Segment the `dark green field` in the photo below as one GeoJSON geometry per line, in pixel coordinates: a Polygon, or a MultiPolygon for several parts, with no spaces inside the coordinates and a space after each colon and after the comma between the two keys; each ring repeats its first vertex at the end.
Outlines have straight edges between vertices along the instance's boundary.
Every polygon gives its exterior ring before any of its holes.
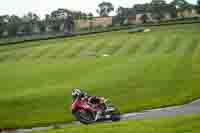
{"type": "Polygon", "coordinates": [[[113,32],[84,36],[62,39],[25,43],[9,46],[0,46],[0,86],[0,128],[10,128],[36,126],[44,124],[70,121],[74,120],[70,110],[71,100],[71,92],[72,88],[77,87],[85,88],[85,90],[94,95],[100,95],[110,98],[113,103],[117,105],[123,113],[137,111],[141,111],[145,109],[155,108],[185,103],[200,97],[199,80],[200,82],[200,28],[200,24],[193,24],[189,25],[182,25],[159,27],[151,27],[152,32],[130,34],[125,31],[113,32]]]}

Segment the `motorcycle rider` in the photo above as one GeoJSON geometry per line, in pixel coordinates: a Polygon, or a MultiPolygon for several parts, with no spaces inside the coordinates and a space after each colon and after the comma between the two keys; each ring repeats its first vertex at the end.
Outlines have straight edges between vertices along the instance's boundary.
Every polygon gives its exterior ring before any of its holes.
{"type": "Polygon", "coordinates": [[[77,99],[75,98],[84,98],[87,94],[83,92],[79,89],[77,88],[78,89],[73,89],[72,91],[72,95],[73,101],[77,99]]]}
{"type": "Polygon", "coordinates": [[[74,101],[76,98],[85,99],[87,99],[88,103],[92,104],[96,104],[100,103],[101,99],[100,97],[93,96],[89,96],[87,93],[82,91],[81,89],[77,88],[78,89],[74,89],[72,92],[72,96],[74,101]]]}
{"type": "MultiPolygon", "coordinates": [[[[82,100],[87,101],[87,104],[93,107],[94,108],[96,108],[99,103],[101,102],[101,98],[100,97],[92,96],[88,96],[88,95],[87,93],[82,91],[81,89],[77,88],[75,89],[73,89],[72,93],[73,101],[77,99],[78,98],[82,100]]],[[[98,109],[97,110],[95,120],[96,121],[102,113],[102,110],[98,109]]]]}

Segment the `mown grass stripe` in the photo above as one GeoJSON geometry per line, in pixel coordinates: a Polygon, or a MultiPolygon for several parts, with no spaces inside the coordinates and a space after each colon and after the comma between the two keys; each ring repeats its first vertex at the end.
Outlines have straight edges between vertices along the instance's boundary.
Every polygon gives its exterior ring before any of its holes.
{"type": "Polygon", "coordinates": [[[123,46],[114,54],[118,56],[121,55],[128,55],[127,50],[128,52],[130,48],[131,49],[133,46],[133,45],[137,44],[137,41],[138,43],[141,38],[133,36],[134,35],[128,35],[128,37],[123,40],[122,44],[123,46]]]}
{"type": "Polygon", "coordinates": [[[93,50],[96,49],[97,46],[101,44],[101,42],[104,42],[106,40],[104,39],[103,39],[95,37],[96,38],[92,38],[88,39],[85,43],[84,41],[84,45],[86,45],[88,46],[83,48],[85,49],[83,49],[75,56],[83,58],[82,57],[96,56],[96,52],[95,54],[93,50]]]}
{"type": "Polygon", "coordinates": [[[189,44],[185,51],[184,50],[185,55],[193,55],[194,53],[194,52],[198,46],[198,41],[199,40],[195,39],[193,40],[192,40],[191,44],[189,44]]]}
{"type": "Polygon", "coordinates": [[[82,57],[81,54],[81,52],[89,48],[92,44],[88,43],[87,43],[85,44],[84,44],[80,47],[77,49],[76,50],[73,55],[74,56],[68,56],[71,57],[82,57]]]}
{"type": "Polygon", "coordinates": [[[6,53],[7,54],[1,54],[0,57],[0,63],[4,61],[8,60],[10,54],[6,53]]]}
{"type": "Polygon", "coordinates": [[[197,43],[199,45],[197,47],[194,51],[193,57],[195,58],[198,58],[199,60],[200,56],[200,43],[199,39],[197,43]]]}
{"type": "Polygon", "coordinates": [[[73,42],[69,43],[71,42],[67,42],[67,43],[60,47],[57,48],[59,49],[57,49],[52,53],[50,53],[47,57],[47,58],[51,58],[55,59],[58,58],[66,52],[64,51],[67,51],[72,48],[74,43],[73,42]]]}
{"type": "Polygon", "coordinates": [[[65,52],[64,55],[64,57],[71,58],[75,56],[76,56],[76,54],[80,53],[80,52],[84,46],[82,45],[84,44],[76,44],[76,46],[71,49],[70,50],[65,52]]]}
{"type": "Polygon", "coordinates": [[[155,52],[159,47],[160,46],[162,41],[161,40],[163,39],[159,40],[161,39],[157,40],[156,40],[150,47],[143,52],[146,54],[151,54],[155,52]]]}
{"type": "Polygon", "coordinates": [[[108,41],[112,41],[110,40],[105,40],[97,46],[94,50],[94,51],[96,54],[98,56],[101,50],[102,51],[107,45],[108,41]]]}
{"type": "Polygon", "coordinates": [[[27,56],[23,58],[25,59],[24,60],[28,59],[32,59],[38,55],[41,51],[49,47],[50,46],[43,45],[45,46],[37,47],[33,47],[29,48],[31,49],[27,56]]]}
{"type": "Polygon", "coordinates": [[[57,42],[55,43],[53,48],[46,54],[42,57],[46,57],[47,58],[52,56],[53,54],[53,57],[55,53],[58,53],[56,52],[63,48],[67,46],[65,45],[68,45],[68,41],[67,40],[65,41],[57,42]]]}
{"type": "Polygon", "coordinates": [[[180,45],[180,43],[181,39],[177,37],[174,39],[173,38],[173,43],[170,44],[169,48],[164,51],[164,53],[169,54],[170,54],[175,51],[177,50],[180,45]]]}
{"type": "Polygon", "coordinates": [[[16,51],[17,50],[29,48],[36,47],[40,47],[42,44],[39,42],[35,42],[35,43],[21,44],[14,45],[8,46],[1,46],[0,48],[0,52],[12,51],[16,51]]]}
{"type": "Polygon", "coordinates": [[[167,51],[171,45],[172,41],[175,36],[176,35],[169,35],[167,38],[164,36],[160,46],[158,50],[155,52],[158,54],[165,54],[165,51],[167,51]]]}
{"type": "Polygon", "coordinates": [[[20,58],[20,55],[23,55],[25,51],[23,53],[23,49],[19,49],[21,50],[13,51],[12,50],[8,52],[9,51],[5,52],[2,52],[4,53],[0,56],[3,57],[0,59],[4,60],[5,59],[11,61],[18,61],[18,58],[20,58]]]}
{"type": "Polygon", "coordinates": [[[24,59],[22,58],[24,58],[31,52],[31,48],[25,48],[27,49],[23,49],[18,51],[17,50],[13,58],[15,58],[16,61],[20,61],[24,59]]]}
{"type": "Polygon", "coordinates": [[[128,39],[132,38],[130,36],[126,37],[122,36],[123,37],[119,37],[119,38],[116,43],[116,45],[115,43],[111,49],[110,48],[109,54],[112,55],[117,55],[120,50],[126,45],[128,41],[131,41],[128,39]]]}
{"type": "Polygon", "coordinates": [[[91,45],[86,49],[81,51],[79,55],[79,56],[84,57],[92,56],[96,57],[97,56],[96,49],[98,49],[99,46],[106,42],[106,40],[104,39],[95,39],[97,40],[92,40],[88,43],[91,45]]]}
{"type": "Polygon", "coordinates": [[[37,52],[37,54],[33,56],[33,58],[38,59],[45,55],[46,54],[51,50],[49,49],[51,49],[53,48],[49,46],[49,47],[44,48],[37,52]]]}
{"type": "Polygon", "coordinates": [[[136,54],[138,50],[142,47],[141,44],[138,43],[134,45],[127,51],[127,55],[132,55],[136,54]]]}
{"type": "Polygon", "coordinates": [[[142,47],[142,43],[144,38],[140,36],[137,36],[135,39],[134,37],[130,40],[131,41],[126,44],[128,45],[124,47],[124,49],[123,53],[125,53],[122,55],[135,55],[142,47]]]}
{"type": "Polygon", "coordinates": [[[121,43],[122,38],[121,37],[123,36],[119,36],[117,39],[113,39],[107,42],[104,48],[99,51],[98,52],[97,54],[101,55],[106,54],[111,55],[119,48],[123,46],[121,43]]]}
{"type": "Polygon", "coordinates": [[[75,45],[75,47],[74,47],[65,53],[64,57],[71,58],[78,56],[82,50],[87,49],[85,48],[89,47],[88,43],[87,45],[86,42],[82,42],[82,43],[75,45]]]}
{"type": "Polygon", "coordinates": [[[157,38],[153,38],[150,34],[150,36],[147,36],[145,39],[141,40],[140,45],[141,46],[136,52],[137,55],[145,55],[147,50],[156,42],[157,38]]]}
{"type": "Polygon", "coordinates": [[[180,40],[179,43],[180,44],[179,47],[176,49],[177,50],[172,53],[177,55],[181,56],[185,56],[188,57],[188,54],[186,52],[188,48],[188,46],[189,48],[192,42],[192,38],[191,40],[184,40],[186,41],[180,40]]]}
{"type": "Polygon", "coordinates": [[[108,54],[111,55],[116,55],[114,54],[118,52],[118,50],[119,50],[123,47],[124,41],[125,40],[121,41],[120,41],[112,47],[108,54]]]}
{"type": "Polygon", "coordinates": [[[75,48],[80,47],[81,43],[77,42],[78,43],[73,43],[70,48],[67,49],[63,51],[63,53],[56,57],[59,57],[57,58],[61,57],[62,57],[62,58],[67,56],[68,55],[72,52],[75,50],[73,49],[77,49],[75,48]]]}

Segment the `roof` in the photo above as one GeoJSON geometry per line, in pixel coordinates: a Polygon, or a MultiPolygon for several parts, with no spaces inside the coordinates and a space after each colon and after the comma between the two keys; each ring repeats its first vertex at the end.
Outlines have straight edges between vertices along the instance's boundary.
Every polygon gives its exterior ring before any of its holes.
{"type": "Polygon", "coordinates": [[[92,17],[95,18],[110,18],[114,16],[98,16],[96,17],[92,17]]]}
{"type": "Polygon", "coordinates": [[[136,16],[128,16],[128,19],[131,20],[135,20],[136,18],[136,16]]]}

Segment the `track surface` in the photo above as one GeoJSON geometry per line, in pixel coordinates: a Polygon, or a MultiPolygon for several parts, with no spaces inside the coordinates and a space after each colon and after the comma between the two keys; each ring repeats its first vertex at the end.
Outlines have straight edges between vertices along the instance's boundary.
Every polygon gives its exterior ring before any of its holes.
{"type": "MultiPolygon", "coordinates": [[[[198,100],[197,100],[188,104],[183,105],[179,106],[170,107],[157,109],[149,110],[147,110],[143,112],[131,113],[125,114],[121,116],[122,121],[128,120],[145,119],[153,119],[167,117],[174,117],[180,115],[185,115],[200,114],[200,99],[198,100]]],[[[54,128],[64,128],[70,125],[78,125],[81,123],[77,122],[71,122],[73,123],[59,124],[53,124],[49,126],[45,127],[37,127],[29,129],[18,129],[13,131],[13,132],[18,133],[24,133],[36,131],[43,131],[48,130],[54,128]]]]}
{"type": "Polygon", "coordinates": [[[200,112],[200,99],[198,100],[197,100],[191,103],[184,105],[180,106],[170,107],[158,109],[149,110],[139,113],[131,113],[122,115],[122,120],[139,119],[151,119],[165,117],[173,117],[179,115],[184,115],[199,114],[200,112]]]}

